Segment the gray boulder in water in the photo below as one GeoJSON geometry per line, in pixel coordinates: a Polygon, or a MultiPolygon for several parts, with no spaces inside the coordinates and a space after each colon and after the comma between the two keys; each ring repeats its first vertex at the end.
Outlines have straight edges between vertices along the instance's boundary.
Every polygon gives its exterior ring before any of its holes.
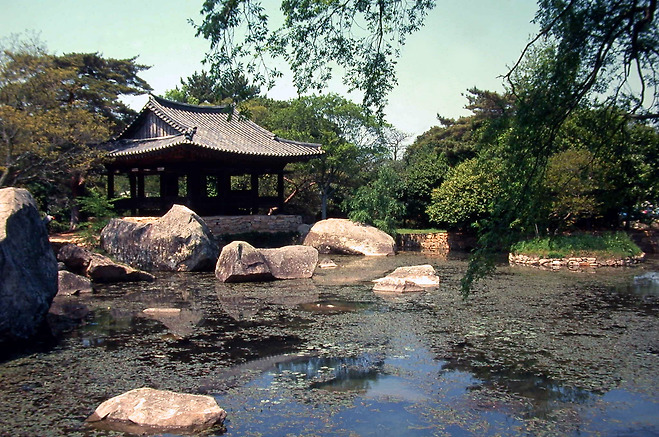
{"type": "Polygon", "coordinates": [[[16,341],[28,338],[34,335],[43,321],[57,292],[58,282],[58,265],[48,239],[48,233],[39,213],[34,200],[27,190],[15,188],[0,189],[0,341],[16,341]]]}
{"type": "Polygon", "coordinates": [[[401,293],[423,291],[428,288],[438,287],[440,279],[435,270],[431,265],[420,265],[414,266],[399,267],[388,275],[382,278],[374,280],[374,291],[379,292],[384,292],[401,293]]]}
{"type": "Polygon", "coordinates": [[[312,247],[300,245],[292,245],[279,248],[269,249],[259,249],[264,258],[269,268],[272,275],[275,279],[296,279],[311,278],[318,263],[318,251],[312,247]]]}
{"type": "Polygon", "coordinates": [[[137,268],[149,271],[196,271],[211,270],[215,265],[219,253],[219,249],[211,232],[206,224],[196,213],[182,205],[174,205],[164,216],[151,223],[137,223],[121,219],[114,219],[101,231],[101,247],[116,259],[137,268]]]}
{"type": "Polygon", "coordinates": [[[215,274],[218,279],[223,282],[242,282],[272,280],[273,276],[267,263],[261,252],[248,243],[243,241],[234,241],[224,247],[221,252],[216,264],[215,274]]]}

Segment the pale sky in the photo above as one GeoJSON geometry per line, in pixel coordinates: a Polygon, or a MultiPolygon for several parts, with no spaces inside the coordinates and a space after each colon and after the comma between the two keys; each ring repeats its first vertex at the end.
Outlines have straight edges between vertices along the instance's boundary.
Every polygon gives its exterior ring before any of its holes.
{"type": "MultiPolygon", "coordinates": [[[[537,8],[534,0],[437,0],[437,5],[428,16],[423,29],[409,38],[398,64],[398,86],[388,97],[387,120],[397,128],[416,137],[437,123],[436,115],[455,117],[469,114],[464,108],[466,101],[461,94],[472,87],[496,91],[503,91],[501,76],[514,63],[528,40],[538,29],[532,22],[537,8]]],[[[204,0],[0,0],[0,38],[28,30],[38,32],[50,51],[59,54],[75,52],[100,52],[104,57],[123,58],[139,56],[138,62],[152,67],[140,75],[154,88],[155,95],[179,85],[180,80],[205,67],[201,63],[210,44],[197,36],[188,19],[201,22],[199,11],[204,0]]],[[[273,90],[262,90],[271,98],[286,100],[297,96],[288,78],[284,77],[273,90]]],[[[146,97],[131,101],[131,106],[138,111],[146,101],[146,97]]],[[[327,90],[345,94],[338,80],[327,90]]],[[[275,0],[263,0],[266,7],[279,5],[275,0]]]]}

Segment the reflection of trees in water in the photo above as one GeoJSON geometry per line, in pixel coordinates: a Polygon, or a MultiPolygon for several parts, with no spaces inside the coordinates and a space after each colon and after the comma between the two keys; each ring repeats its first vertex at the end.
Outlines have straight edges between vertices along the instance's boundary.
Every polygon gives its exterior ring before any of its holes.
{"type": "MultiPolygon", "coordinates": [[[[504,365],[486,365],[484,361],[472,358],[460,357],[446,362],[442,367],[442,371],[458,371],[467,372],[475,377],[479,382],[470,386],[469,390],[474,391],[483,390],[494,394],[503,392],[513,395],[521,396],[530,402],[530,413],[535,417],[546,418],[552,416],[557,403],[584,404],[592,400],[595,395],[587,390],[563,385],[544,376],[526,372],[514,370],[504,365]]],[[[520,368],[532,368],[531,363],[525,363],[520,368]]],[[[519,361],[515,365],[520,366],[519,361]]]]}
{"type": "Polygon", "coordinates": [[[317,357],[307,357],[285,362],[277,363],[276,367],[279,372],[289,372],[293,374],[302,375],[305,379],[313,381],[309,387],[334,391],[358,391],[363,392],[370,388],[371,383],[377,380],[381,373],[384,362],[380,360],[374,360],[367,355],[357,357],[343,357],[339,358],[317,357]]]}

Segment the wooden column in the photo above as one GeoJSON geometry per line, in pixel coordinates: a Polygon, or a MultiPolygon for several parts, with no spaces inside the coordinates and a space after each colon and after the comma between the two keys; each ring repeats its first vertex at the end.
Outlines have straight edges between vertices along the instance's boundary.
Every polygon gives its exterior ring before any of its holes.
{"type": "Polygon", "coordinates": [[[133,172],[128,174],[130,188],[130,192],[131,202],[130,200],[131,207],[131,211],[132,215],[137,215],[137,206],[138,202],[137,195],[137,181],[136,176],[133,172]]]}
{"type": "Polygon", "coordinates": [[[178,175],[171,173],[160,173],[160,197],[178,197],[178,175]]]}
{"type": "Polygon", "coordinates": [[[107,195],[108,199],[112,199],[115,197],[114,182],[114,170],[112,169],[108,169],[107,182],[107,195]]]}
{"type": "Polygon", "coordinates": [[[251,206],[250,210],[251,214],[257,214],[259,205],[259,193],[258,189],[259,183],[259,177],[258,173],[251,173],[251,194],[250,198],[251,206]]]}
{"type": "Polygon", "coordinates": [[[277,194],[279,207],[282,207],[284,203],[284,174],[283,170],[282,170],[277,173],[277,194]]]}
{"type": "Polygon", "coordinates": [[[137,194],[138,198],[142,199],[146,197],[145,194],[145,186],[144,173],[140,172],[137,175],[137,194]]]}

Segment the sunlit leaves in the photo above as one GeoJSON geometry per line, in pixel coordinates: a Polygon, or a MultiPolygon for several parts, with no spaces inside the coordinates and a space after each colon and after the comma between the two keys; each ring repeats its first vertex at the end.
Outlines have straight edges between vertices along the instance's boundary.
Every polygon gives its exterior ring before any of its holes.
{"type": "Polygon", "coordinates": [[[271,86],[281,74],[270,62],[272,57],[285,59],[293,72],[295,84],[301,94],[325,88],[337,66],[343,71],[343,82],[352,89],[363,92],[365,105],[381,114],[386,101],[386,94],[396,85],[395,64],[407,36],[420,28],[427,13],[435,5],[433,0],[402,1],[395,0],[283,0],[280,7],[285,20],[278,28],[271,28],[268,16],[260,1],[242,0],[206,0],[201,12],[204,16],[203,22],[197,26],[198,34],[209,40],[212,47],[207,58],[216,69],[239,67],[246,70],[260,83],[271,86]]]}
{"type": "Polygon", "coordinates": [[[348,217],[352,220],[374,226],[390,234],[395,234],[397,225],[405,213],[405,206],[402,200],[403,194],[403,181],[400,175],[392,165],[385,165],[380,168],[375,179],[368,184],[360,187],[346,202],[346,207],[349,212],[348,217]]]}

